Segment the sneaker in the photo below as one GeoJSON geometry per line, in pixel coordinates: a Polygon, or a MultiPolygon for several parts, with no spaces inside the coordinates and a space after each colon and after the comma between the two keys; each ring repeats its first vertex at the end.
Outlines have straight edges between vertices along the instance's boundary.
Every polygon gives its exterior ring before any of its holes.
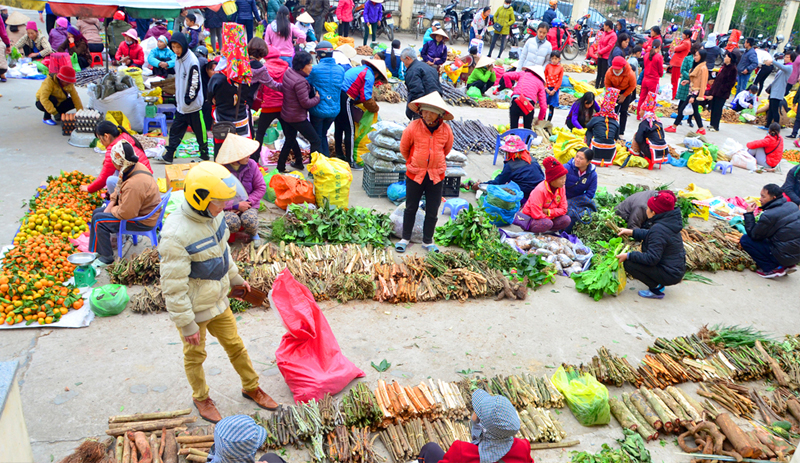
{"type": "Polygon", "coordinates": [[[773,271],[766,272],[760,269],[757,269],[756,273],[763,278],[768,279],[773,279],[779,277],[786,276],[787,272],[785,268],[778,266],[773,271]]]}
{"type": "Polygon", "coordinates": [[[708,130],[709,131],[714,132],[718,132],[718,129],[717,129],[713,127],[709,127],[708,130]]]}
{"type": "Polygon", "coordinates": [[[785,270],[786,275],[793,273],[795,273],[797,270],[797,266],[795,265],[794,265],[787,267],[785,270]]]}
{"type": "Polygon", "coordinates": [[[702,135],[706,135],[706,130],[704,128],[700,128],[700,129],[696,131],[697,134],[702,135]]]}
{"type": "Polygon", "coordinates": [[[785,137],[789,139],[793,139],[797,138],[797,134],[791,134],[785,137]]]}
{"type": "Polygon", "coordinates": [[[795,146],[799,148],[800,148],[800,140],[795,140],[794,143],[795,146]]]}
{"type": "Polygon", "coordinates": [[[3,76],[4,77],[0,77],[0,83],[4,83],[7,82],[7,78],[3,76]]]}
{"type": "Polygon", "coordinates": [[[62,118],[60,113],[52,117],[54,118],[56,122],[60,122],[62,118]]]}
{"type": "Polygon", "coordinates": [[[663,130],[665,130],[665,132],[673,133],[676,133],[676,128],[673,124],[673,126],[670,126],[663,130]]]}
{"type": "Polygon", "coordinates": [[[44,118],[43,123],[50,126],[54,126],[58,124],[57,123],[51,119],[45,119],[44,118]]]}
{"type": "Polygon", "coordinates": [[[639,292],[638,290],[638,295],[643,298],[654,299],[663,299],[665,295],[663,293],[653,292],[649,291],[651,290],[640,290],[639,292]]]}
{"type": "Polygon", "coordinates": [[[290,166],[297,170],[302,171],[306,169],[302,163],[298,163],[294,162],[296,163],[291,163],[290,166]]]}
{"type": "Polygon", "coordinates": [[[167,159],[162,155],[157,155],[152,158],[153,161],[160,163],[171,165],[174,161],[171,159],[167,159]]]}

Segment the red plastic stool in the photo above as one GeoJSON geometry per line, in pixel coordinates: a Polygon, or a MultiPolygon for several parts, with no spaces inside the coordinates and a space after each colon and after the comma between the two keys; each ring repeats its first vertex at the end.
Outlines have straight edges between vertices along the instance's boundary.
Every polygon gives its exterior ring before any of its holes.
{"type": "Polygon", "coordinates": [[[102,52],[94,52],[90,53],[92,59],[91,66],[91,67],[102,66],[103,66],[104,62],[103,59],[102,52]]]}

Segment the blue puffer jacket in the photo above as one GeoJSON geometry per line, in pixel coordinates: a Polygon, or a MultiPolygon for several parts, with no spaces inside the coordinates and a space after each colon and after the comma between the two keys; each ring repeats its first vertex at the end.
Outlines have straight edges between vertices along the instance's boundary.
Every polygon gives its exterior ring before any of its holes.
{"type": "Polygon", "coordinates": [[[147,62],[154,67],[158,67],[161,62],[167,62],[168,66],[168,69],[174,69],[176,59],[176,55],[168,46],[163,49],[156,47],[150,51],[147,58],[147,62]]]}
{"type": "Polygon", "coordinates": [[[209,9],[205,9],[205,21],[204,26],[210,29],[215,28],[221,28],[223,23],[228,21],[228,17],[225,13],[224,9],[220,7],[218,11],[214,12],[213,10],[209,9]]]}
{"type": "Polygon", "coordinates": [[[256,5],[255,0],[235,0],[238,15],[237,18],[241,20],[247,20],[254,19],[258,21],[262,21],[261,20],[258,9],[256,5]]]}
{"type": "Polygon", "coordinates": [[[320,102],[315,106],[309,110],[311,116],[323,118],[335,118],[338,114],[340,110],[340,101],[341,89],[344,79],[345,70],[336,63],[333,57],[326,57],[321,60],[312,70],[307,79],[316,89],[320,96],[320,102]]]}

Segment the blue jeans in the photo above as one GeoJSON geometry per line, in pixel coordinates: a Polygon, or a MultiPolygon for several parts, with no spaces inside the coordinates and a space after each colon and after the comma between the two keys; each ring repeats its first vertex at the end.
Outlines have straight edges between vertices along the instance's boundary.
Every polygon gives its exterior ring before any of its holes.
{"type": "Polygon", "coordinates": [[[751,238],[747,235],[743,235],[740,239],[740,245],[753,259],[758,267],[765,272],[769,272],[780,266],[772,254],[768,240],[756,241],[751,238]]]}
{"type": "MultiPolygon", "coordinates": [[[[639,74],[637,80],[637,85],[641,85],[643,80],[644,70],[642,70],[639,74]]],[[[640,97],[641,99],[641,94],[640,97]]]]}
{"type": "Polygon", "coordinates": [[[751,74],[749,71],[747,74],[743,74],[739,71],[737,78],[737,83],[736,92],[737,94],[742,91],[747,89],[747,85],[751,74]]]}
{"type": "Polygon", "coordinates": [[[321,153],[326,156],[330,157],[329,147],[327,133],[330,127],[334,122],[335,118],[324,118],[311,115],[310,117],[310,121],[313,127],[320,139],[321,143],[321,153]]]}
{"type": "Polygon", "coordinates": [[[253,18],[249,19],[238,19],[237,22],[245,27],[246,30],[248,43],[253,38],[254,28],[254,22],[253,18]]]}

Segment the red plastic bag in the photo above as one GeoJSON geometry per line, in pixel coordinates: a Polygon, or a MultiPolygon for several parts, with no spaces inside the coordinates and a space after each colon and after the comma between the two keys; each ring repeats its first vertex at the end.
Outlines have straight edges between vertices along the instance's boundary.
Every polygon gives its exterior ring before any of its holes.
{"type": "Polygon", "coordinates": [[[275,190],[276,197],[275,204],[286,211],[288,205],[293,204],[311,203],[316,205],[316,200],[312,183],[295,177],[290,175],[274,175],[270,180],[269,187],[275,190]]]}
{"type": "Polygon", "coordinates": [[[276,309],[288,331],[283,337],[276,353],[277,365],[288,386],[292,392],[296,403],[305,402],[312,399],[321,400],[325,393],[336,394],[354,379],[365,376],[364,372],[359,369],[343,355],[332,331],[326,319],[316,303],[309,289],[295,280],[287,268],[276,279],[269,294],[270,305],[276,309]]]}

